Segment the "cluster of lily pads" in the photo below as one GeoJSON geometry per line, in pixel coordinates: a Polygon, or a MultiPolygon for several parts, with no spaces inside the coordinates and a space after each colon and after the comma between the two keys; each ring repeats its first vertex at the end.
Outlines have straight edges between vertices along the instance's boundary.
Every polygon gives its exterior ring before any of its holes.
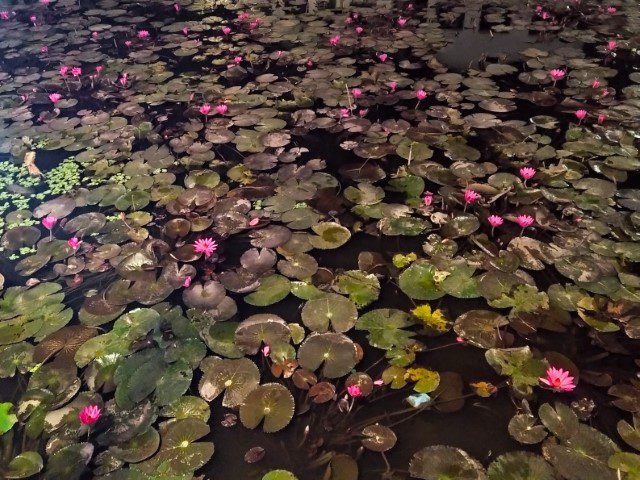
{"type": "Polygon", "coordinates": [[[465,1],[446,0],[435,6],[401,2],[388,9],[364,4],[336,10],[317,1],[257,0],[100,1],[52,0],[0,6],[0,189],[1,238],[0,376],[7,383],[0,398],[0,474],[5,478],[152,480],[253,477],[268,480],[385,478],[527,480],[640,479],[640,389],[634,359],[640,334],[640,215],[640,191],[632,181],[640,167],[637,132],[640,127],[640,10],[633,2],[545,1],[532,5],[506,1],[479,4],[480,28],[499,38],[523,30],[542,43],[519,51],[517,61],[488,58],[464,71],[450,71],[438,55],[469,11],[465,1]],[[426,415],[470,415],[508,396],[507,431],[491,430],[525,446],[477,460],[460,447],[429,438],[421,445],[402,441],[412,422],[426,415]],[[444,351],[480,359],[487,368],[472,376],[454,362],[437,369],[444,351]],[[229,433],[255,446],[245,449],[228,447],[229,433]],[[544,38],[562,40],[563,47],[545,50],[544,38]],[[219,455],[234,466],[220,473],[219,455]],[[598,421],[602,409],[613,422],[598,421]],[[411,461],[399,464],[398,449],[411,461]]]}

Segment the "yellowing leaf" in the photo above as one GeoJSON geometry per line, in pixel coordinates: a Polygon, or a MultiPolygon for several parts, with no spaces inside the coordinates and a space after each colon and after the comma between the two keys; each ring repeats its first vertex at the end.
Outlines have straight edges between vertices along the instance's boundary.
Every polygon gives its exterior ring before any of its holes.
{"type": "Polygon", "coordinates": [[[416,307],[411,313],[422,321],[425,326],[438,332],[444,333],[448,330],[449,324],[442,311],[438,309],[432,312],[430,305],[427,304],[416,307]]]}
{"type": "Polygon", "coordinates": [[[498,391],[497,387],[492,384],[488,382],[480,381],[482,382],[471,383],[470,385],[473,389],[476,394],[477,395],[484,398],[487,398],[498,391]]]}
{"type": "Polygon", "coordinates": [[[437,389],[440,381],[440,376],[437,372],[429,370],[425,368],[408,368],[405,374],[405,379],[415,381],[414,390],[420,393],[429,393],[437,389]]]}

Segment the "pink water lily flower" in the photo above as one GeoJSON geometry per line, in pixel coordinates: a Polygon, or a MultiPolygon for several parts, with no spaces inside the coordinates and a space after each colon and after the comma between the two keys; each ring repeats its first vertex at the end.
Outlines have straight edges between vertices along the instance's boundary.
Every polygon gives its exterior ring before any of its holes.
{"type": "Polygon", "coordinates": [[[357,26],[355,29],[355,30],[358,35],[362,34],[362,33],[364,30],[364,28],[360,26],[357,26]]]}
{"type": "Polygon", "coordinates": [[[351,113],[350,109],[346,108],[341,108],[340,111],[341,117],[345,118],[350,116],[351,114],[351,113]]]}
{"type": "Polygon", "coordinates": [[[433,202],[433,193],[428,191],[424,193],[423,200],[423,204],[426,206],[430,206],[433,202]]]}
{"type": "Polygon", "coordinates": [[[231,32],[231,28],[227,26],[223,26],[221,30],[224,35],[229,35],[231,32]]]}
{"type": "Polygon", "coordinates": [[[329,39],[329,42],[331,46],[337,46],[341,39],[341,36],[339,35],[335,35],[329,39]]]}
{"type": "Polygon", "coordinates": [[[222,115],[226,114],[228,110],[228,106],[224,103],[221,103],[216,106],[216,112],[221,115],[222,115]]]}
{"type": "Polygon", "coordinates": [[[617,12],[617,8],[613,6],[609,6],[608,8],[607,6],[607,13],[611,14],[615,14],[617,12]]]}
{"type": "Polygon", "coordinates": [[[353,88],[351,92],[354,98],[358,98],[362,96],[362,90],[358,88],[353,88]]]}
{"type": "Polygon", "coordinates": [[[48,215],[42,219],[42,225],[49,230],[50,230],[54,227],[58,220],[55,216],[48,215]]]}
{"type": "Polygon", "coordinates": [[[598,117],[598,123],[601,124],[606,120],[606,115],[604,114],[599,114],[598,117]]]}
{"type": "Polygon", "coordinates": [[[209,238],[198,239],[194,243],[194,250],[199,253],[204,253],[206,258],[210,256],[217,250],[218,246],[216,241],[209,237],[209,238]]]}
{"type": "Polygon", "coordinates": [[[204,103],[206,104],[201,105],[199,109],[199,112],[204,115],[206,116],[207,115],[210,113],[212,108],[210,104],[208,103],[204,103]]]}
{"type": "Polygon", "coordinates": [[[190,287],[192,280],[192,279],[189,275],[188,278],[187,276],[183,282],[183,287],[187,288],[190,287]]]}
{"type": "Polygon", "coordinates": [[[246,12],[239,12],[237,16],[238,20],[243,21],[248,19],[249,17],[250,19],[250,14],[246,12]]]}
{"type": "Polygon", "coordinates": [[[178,3],[174,3],[174,5],[173,6],[176,13],[179,13],[181,9],[181,7],[178,3]]]}
{"type": "Polygon", "coordinates": [[[552,366],[546,371],[546,377],[540,377],[538,381],[550,387],[557,392],[568,392],[572,391],[576,388],[576,384],[574,382],[574,377],[569,375],[570,372],[561,368],[556,368],[552,366]]]}
{"type": "Polygon", "coordinates": [[[378,55],[379,60],[383,63],[385,63],[388,58],[388,54],[384,53],[382,53],[378,55]]]}
{"type": "Polygon", "coordinates": [[[500,216],[495,214],[490,216],[487,219],[491,226],[493,227],[497,227],[502,225],[504,221],[504,219],[500,216]]]}
{"type": "Polygon", "coordinates": [[[534,219],[532,216],[525,214],[521,214],[517,216],[517,222],[519,225],[523,230],[528,227],[532,225],[534,223],[534,219]]]}
{"type": "Polygon", "coordinates": [[[36,24],[37,17],[34,15],[33,15],[29,17],[30,22],[35,26],[36,24]]]}
{"type": "Polygon", "coordinates": [[[549,72],[552,79],[553,79],[554,85],[559,80],[560,80],[565,77],[566,73],[566,71],[559,69],[553,69],[549,72]]]}
{"type": "Polygon", "coordinates": [[[251,28],[249,29],[254,29],[258,27],[260,23],[260,20],[258,19],[253,20],[255,21],[250,22],[249,27],[251,28]]]}
{"type": "Polygon", "coordinates": [[[268,357],[270,353],[271,350],[269,345],[265,345],[261,350],[264,357],[268,357]]]}
{"type": "Polygon", "coordinates": [[[472,203],[480,198],[480,195],[475,191],[471,189],[466,189],[464,193],[465,202],[468,204],[472,203]]]}
{"type": "Polygon", "coordinates": [[[42,54],[43,53],[47,53],[48,51],[48,46],[44,45],[46,46],[42,46],[40,50],[42,54]]]}
{"type": "Polygon", "coordinates": [[[91,425],[98,421],[101,416],[101,409],[96,405],[88,405],[83,407],[79,414],[79,419],[82,424],[87,425],[91,425]]]}
{"type": "Polygon", "coordinates": [[[397,21],[398,25],[401,27],[402,27],[406,24],[408,20],[405,18],[401,16],[400,16],[397,21]]]}
{"type": "Polygon", "coordinates": [[[609,40],[607,43],[607,49],[610,51],[614,51],[617,47],[618,46],[617,41],[613,40],[609,40]]]}
{"type": "Polygon", "coordinates": [[[71,71],[73,77],[79,77],[82,73],[82,69],[79,67],[73,67],[71,71]]]}
{"type": "Polygon", "coordinates": [[[420,101],[426,98],[428,94],[427,93],[425,90],[421,89],[418,89],[415,94],[417,99],[420,101]]]}
{"type": "Polygon", "coordinates": [[[76,237],[73,237],[69,239],[67,243],[72,249],[77,250],[82,242],[83,241],[76,237]]]}
{"type": "Polygon", "coordinates": [[[487,220],[491,226],[491,235],[493,236],[495,228],[500,226],[503,224],[504,220],[501,216],[493,214],[487,218],[487,220]]]}
{"type": "Polygon", "coordinates": [[[388,84],[391,91],[391,92],[395,92],[396,89],[398,84],[394,81],[390,82],[388,83],[390,84],[388,84]]]}
{"type": "Polygon", "coordinates": [[[128,74],[125,72],[123,72],[122,75],[119,80],[120,84],[125,88],[128,80],[128,74]]]}
{"type": "Polygon", "coordinates": [[[586,118],[588,112],[587,111],[583,109],[579,109],[574,112],[575,115],[578,119],[580,123],[586,118]]]}
{"type": "Polygon", "coordinates": [[[186,26],[182,28],[182,32],[186,37],[188,34],[188,26],[187,28],[186,26]]]}
{"type": "Polygon", "coordinates": [[[9,20],[9,12],[7,11],[0,11],[0,19],[3,20],[9,20]]]}
{"type": "Polygon", "coordinates": [[[98,38],[98,32],[94,32],[96,31],[92,32],[92,35],[91,35],[94,40],[98,38]]]}
{"type": "Polygon", "coordinates": [[[536,169],[532,167],[523,167],[519,170],[520,176],[524,179],[524,183],[526,187],[526,181],[534,177],[536,173],[536,169]]]}
{"type": "Polygon", "coordinates": [[[358,115],[361,117],[365,117],[368,114],[369,110],[370,109],[361,109],[358,111],[358,115]]]}
{"type": "Polygon", "coordinates": [[[351,385],[347,387],[347,391],[350,396],[355,398],[360,396],[362,395],[362,391],[359,385],[351,385]]]}
{"type": "Polygon", "coordinates": [[[56,103],[62,99],[62,95],[57,93],[53,93],[48,95],[49,99],[54,103],[56,103]]]}
{"type": "Polygon", "coordinates": [[[59,70],[59,72],[63,77],[67,75],[69,71],[70,67],[66,66],[61,66],[59,70]]]}
{"type": "Polygon", "coordinates": [[[234,59],[234,63],[237,64],[241,63],[243,61],[243,57],[241,56],[235,56],[234,59]]]}
{"type": "Polygon", "coordinates": [[[137,34],[138,38],[143,39],[147,39],[151,36],[150,35],[149,31],[145,30],[139,30],[137,34]]]}
{"type": "Polygon", "coordinates": [[[133,42],[131,40],[127,40],[124,42],[125,46],[129,47],[131,46],[133,42]]]}
{"type": "Polygon", "coordinates": [[[601,86],[601,82],[597,79],[594,79],[592,83],[591,87],[595,89],[600,87],[601,86]]]}
{"type": "Polygon", "coordinates": [[[104,67],[101,65],[95,67],[97,68],[95,69],[97,74],[99,74],[103,71],[104,67]]]}

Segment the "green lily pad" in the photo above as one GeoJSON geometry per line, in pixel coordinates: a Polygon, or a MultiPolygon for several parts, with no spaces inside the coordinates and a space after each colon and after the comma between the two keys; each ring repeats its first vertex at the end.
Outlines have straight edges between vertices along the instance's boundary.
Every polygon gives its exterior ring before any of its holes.
{"type": "Polygon", "coordinates": [[[401,273],[399,277],[399,285],[401,290],[411,298],[417,300],[434,300],[440,298],[445,295],[445,292],[440,284],[436,279],[436,268],[432,265],[423,261],[415,262],[401,273]]]}
{"type": "Polygon", "coordinates": [[[240,420],[245,427],[253,429],[263,422],[263,432],[270,433],[276,432],[287,426],[293,417],[295,407],[295,403],[293,397],[287,388],[281,384],[273,383],[269,383],[260,386],[253,390],[244,400],[240,408],[240,420]]]}
{"type": "Polygon", "coordinates": [[[9,464],[7,470],[3,472],[4,478],[9,479],[21,479],[30,477],[40,472],[43,468],[43,461],[41,456],[37,452],[31,451],[26,451],[13,458],[9,464]]]}
{"type": "Polygon", "coordinates": [[[324,332],[328,331],[330,324],[334,331],[342,333],[351,329],[356,323],[358,317],[358,313],[356,305],[348,299],[340,295],[332,293],[326,293],[321,297],[307,301],[304,306],[301,312],[302,323],[310,329],[317,332],[324,332]]]}
{"type": "Polygon", "coordinates": [[[251,305],[258,306],[267,306],[278,302],[285,298],[291,291],[291,284],[290,280],[283,276],[275,274],[261,279],[258,289],[254,292],[244,297],[245,302],[251,305]]]}
{"type": "Polygon", "coordinates": [[[424,480],[482,480],[486,479],[486,474],[484,469],[480,463],[471,457],[463,450],[453,447],[441,445],[433,445],[435,446],[426,447],[415,453],[411,459],[409,466],[409,472],[412,477],[424,480]]]}
{"type": "Polygon", "coordinates": [[[8,412],[13,408],[13,404],[9,402],[0,403],[0,436],[10,431],[13,426],[18,420],[15,414],[8,412]]]}
{"type": "Polygon", "coordinates": [[[488,467],[488,480],[554,480],[557,478],[553,469],[542,457],[531,452],[515,451],[501,455],[494,460],[488,467]]]}
{"type": "Polygon", "coordinates": [[[367,338],[371,346],[387,350],[396,347],[402,348],[408,345],[415,334],[416,333],[408,330],[403,330],[403,328],[409,327],[415,324],[413,318],[407,313],[401,310],[395,309],[376,309],[368,312],[361,316],[357,321],[355,326],[357,330],[365,330],[369,332],[367,338]]]}
{"type": "Polygon", "coordinates": [[[292,473],[286,470],[272,470],[263,476],[261,480],[298,480],[298,478],[292,473]]]}

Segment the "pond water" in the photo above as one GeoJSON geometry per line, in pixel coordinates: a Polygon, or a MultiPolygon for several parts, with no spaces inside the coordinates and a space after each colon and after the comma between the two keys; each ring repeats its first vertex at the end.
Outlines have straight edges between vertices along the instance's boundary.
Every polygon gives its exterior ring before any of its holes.
{"type": "Polygon", "coordinates": [[[640,330],[640,207],[638,137],[640,118],[640,7],[632,1],[520,1],[356,2],[347,9],[332,9],[320,0],[14,1],[0,1],[0,255],[0,472],[3,478],[132,480],[247,479],[281,480],[458,479],[523,480],[615,480],[640,478],[640,384],[637,379],[640,330]]]}

